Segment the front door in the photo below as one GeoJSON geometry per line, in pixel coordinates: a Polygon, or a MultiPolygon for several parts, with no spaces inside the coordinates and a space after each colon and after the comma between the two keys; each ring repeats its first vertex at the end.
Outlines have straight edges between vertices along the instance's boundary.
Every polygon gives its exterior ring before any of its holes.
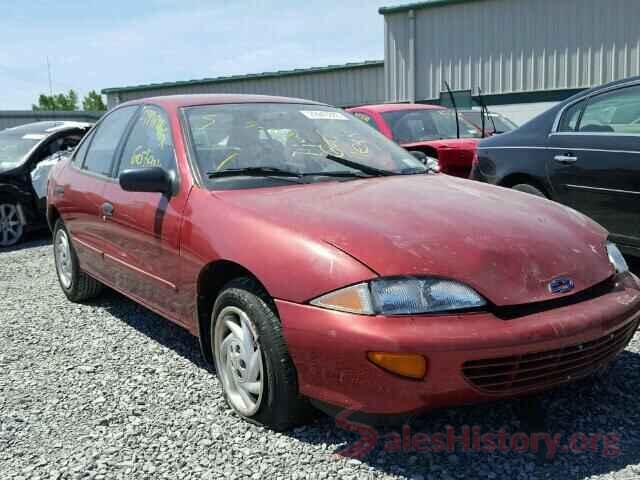
{"type": "Polygon", "coordinates": [[[595,96],[569,107],[563,114],[557,132],[550,134],[549,145],[548,172],[555,191],[557,200],[586,214],[607,228],[616,242],[629,246],[640,247],[640,85],[615,89],[595,96]]]}
{"type": "Polygon", "coordinates": [[[180,187],[170,124],[164,111],[154,106],[144,106],[139,113],[124,144],[115,177],[125,170],[160,166],[176,178],[178,187],[173,195],[169,196],[159,193],[131,192],[124,191],[117,181],[107,185],[104,196],[109,212],[105,217],[108,247],[105,253],[105,261],[117,272],[116,287],[164,315],[179,323],[184,316],[179,307],[178,295],[180,268],[180,230],[182,214],[189,191],[180,187]]]}

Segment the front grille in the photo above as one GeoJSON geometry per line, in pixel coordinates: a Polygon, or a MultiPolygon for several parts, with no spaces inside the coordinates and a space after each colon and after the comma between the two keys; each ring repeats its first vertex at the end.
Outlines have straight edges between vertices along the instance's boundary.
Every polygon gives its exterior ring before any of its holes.
{"type": "Polygon", "coordinates": [[[610,361],[625,347],[632,337],[638,325],[638,321],[633,321],[605,336],[588,342],[558,349],[499,358],[468,361],[463,364],[462,372],[466,380],[479,390],[489,393],[514,393],[546,387],[566,382],[587,376],[610,361]]]}

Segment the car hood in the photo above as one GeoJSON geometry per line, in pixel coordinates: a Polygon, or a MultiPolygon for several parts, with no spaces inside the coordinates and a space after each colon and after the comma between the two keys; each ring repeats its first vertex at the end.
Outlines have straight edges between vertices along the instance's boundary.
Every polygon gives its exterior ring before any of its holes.
{"type": "Polygon", "coordinates": [[[326,182],[309,185],[219,192],[214,193],[232,208],[239,209],[287,229],[293,234],[300,234],[329,243],[360,261],[381,276],[412,275],[429,275],[451,278],[470,285],[496,305],[514,305],[546,300],[563,296],[549,292],[549,282],[558,277],[569,277],[576,286],[569,294],[591,287],[614,274],[605,249],[607,232],[597,224],[574,210],[541,198],[507,189],[443,175],[410,175],[341,182],[326,182]]]}

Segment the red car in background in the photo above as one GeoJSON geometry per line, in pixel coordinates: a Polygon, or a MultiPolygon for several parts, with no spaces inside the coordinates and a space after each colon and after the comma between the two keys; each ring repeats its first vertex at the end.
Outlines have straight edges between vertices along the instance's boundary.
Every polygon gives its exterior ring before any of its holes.
{"type": "Polygon", "coordinates": [[[437,159],[441,172],[468,179],[476,152],[477,144],[482,135],[480,130],[459,115],[459,139],[454,111],[440,106],[424,104],[381,104],[379,105],[368,105],[346,109],[351,113],[403,147],[410,151],[421,151],[429,157],[437,159]]]}

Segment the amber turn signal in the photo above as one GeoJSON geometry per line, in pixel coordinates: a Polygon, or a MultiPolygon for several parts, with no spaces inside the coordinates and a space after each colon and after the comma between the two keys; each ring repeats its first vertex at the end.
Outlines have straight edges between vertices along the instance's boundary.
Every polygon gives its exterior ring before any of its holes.
{"type": "Polygon", "coordinates": [[[367,356],[370,361],[380,367],[395,374],[415,379],[421,379],[425,377],[427,366],[427,362],[424,356],[418,354],[402,353],[380,352],[368,352],[367,356]]]}

